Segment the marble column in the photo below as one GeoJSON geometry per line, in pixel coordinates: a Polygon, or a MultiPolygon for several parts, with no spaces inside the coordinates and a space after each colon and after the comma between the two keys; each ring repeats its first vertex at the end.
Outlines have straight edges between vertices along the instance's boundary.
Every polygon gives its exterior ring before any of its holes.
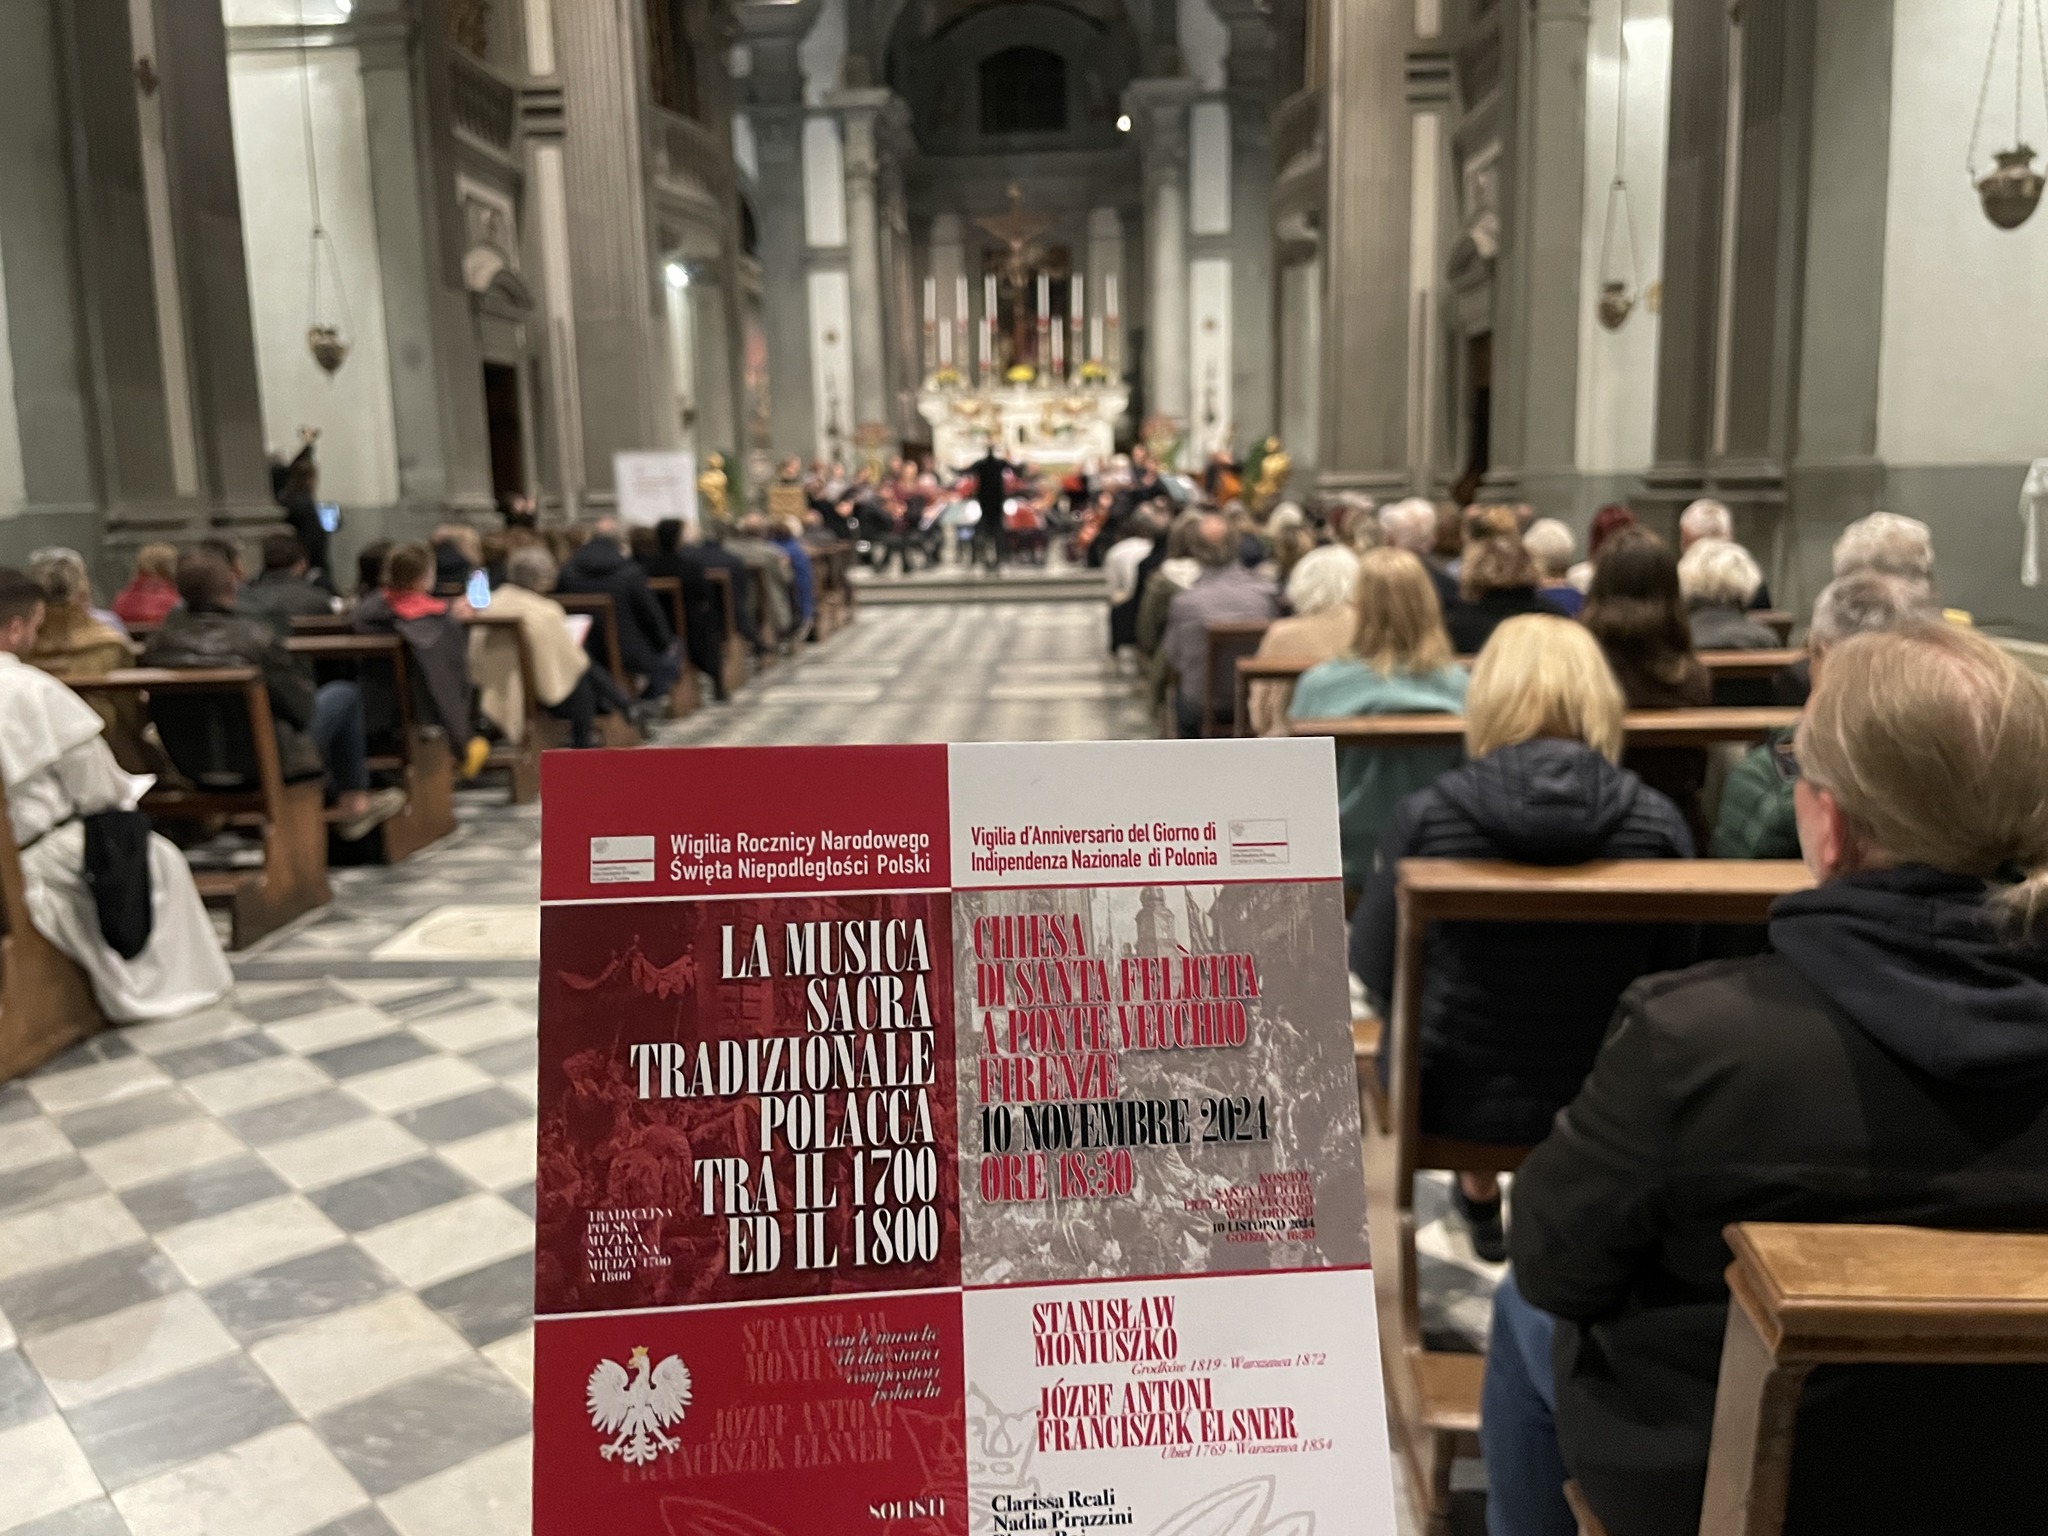
{"type": "Polygon", "coordinates": [[[441,28],[416,25],[413,0],[360,0],[355,17],[369,145],[369,172],[377,229],[401,503],[420,521],[455,514],[484,517],[494,512],[478,333],[462,271],[465,234],[455,196],[455,153],[447,87],[451,49],[441,28]]]}
{"type": "Polygon", "coordinates": [[[844,136],[844,168],[848,279],[851,291],[852,401],[855,436],[874,435],[877,427],[893,431],[887,350],[889,301],[882,261],[881,214],[878,184],[887,125],[881,119],[897,99],[885,89],[836,91],[827,101],[839,114],[844,136]]]}
{"type": "Polygon", "coordinates": [[[767,346],[773,407],[770,425],[774,455],[809,458],[817,451],[821,409],[814,397],[806,259],[803,74],[799,52],[818,11],[817,0],[799,0],[797,4],[741,6],[739,14],[749,56],[742,109],[752,129],[755,146],[759,257],[764,298],[762,317],[767,346]]]}
{"type": "Polygon", "coordinates": [[[1157,78],[1135,81],[1126,91],[1125,106],[1139,135],[1144,179],[1147,313],[1144,397],[1147,415],[1171,419],[1186,439],[1190,429],[1187,232],[1188,110],[1199,91],[1193,82],[1182,78],[1157,78]]]}
{"type": "Polygon", "coordinates": [[[1503,25],[1503,78],[1511,82],[1513,131],[1504,138],[1502,183],[1502,241],[1493,365],[1491,459],[1485,485],[1496,494],[1541,500],[1547,510],[1564,510],[1577,499],[1577,418],[1582,276],[1585,259],[1586,61],[1591,18],[1588,0],[1535,0],[1524,29],[1503,25]]]}
{"type": "Polygon", "coordinates": [[[1412,0],[1350,0],[1326,7],[1324,52],[1328,72],[1322,284],[1323,333],[1319,483],[1326,489],[1363,489],[1380,496],[1401,494],[1409,486],[1408,354],[1411,175],[1411,118],[1405,95],[1406,60],[1415,15],[1412,0]]]}
{"type": "Polygon", "coordinates": [[[566,4],[555,7],[555,41],[562,93],[562,191],[576,351],[582,464],[577,478],[591,503],[609,505],[614,498],[614,453],[651,448],[671,439],[661,271],[648,213],[644,78],[624,63],[642,57],[630,10],[614,4],[566,4]]]}
{"type": "Polygon", "coordinates": [[[1274,245],[1271,206],[1275,170],[1272,127],[1278,54],[1275,24],[1268,0],[1211,0],[1231,34],[1227,62],[1227,94],[1231,125],[1233,407],[1237,448],[1242,453],[1278,427],[1274,317],[1274,245]]]}

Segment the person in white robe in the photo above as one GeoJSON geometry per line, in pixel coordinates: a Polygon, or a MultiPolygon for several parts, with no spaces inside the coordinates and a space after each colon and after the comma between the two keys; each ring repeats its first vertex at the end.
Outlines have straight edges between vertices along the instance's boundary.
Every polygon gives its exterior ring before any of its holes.
{"type": "Polygon", "coordinates": [[[147,944],[133,960],[123,959],[102,938],[93,892],[85,880],[85,817],[107,810],[133,810],[154,779],[121,771],[104,739],[101,717],[65,684],[19,659],[32,644],[43,611],[15,586],[27,581],[14,572],[0,570],[0,774],[25,886],[25,902],[33,926],[85,972],[103,1014],[113,1023],[133,1023],[179,1015],[217,1002],[232,986],[232,974],[182,853],[162,836],[151,835],[149,849],[152,926],[147,944]]]}

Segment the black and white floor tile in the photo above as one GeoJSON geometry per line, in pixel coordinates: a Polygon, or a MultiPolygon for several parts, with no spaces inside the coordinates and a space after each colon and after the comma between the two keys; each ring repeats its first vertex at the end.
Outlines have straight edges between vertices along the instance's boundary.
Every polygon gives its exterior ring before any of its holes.
{"type": "MultiPolygon", "coordinates": [[[[507,1536],[528,1531],[539,814],[491,789],[463,793],[458,833],[397,869],[335,870],[333,904],[236,958],[237,988],[224,1005],[172,1021],[105,1033],[0,1094],[0,1531],[9,1536],[507,1536]]],[[[1151,733],[1128,678],[1103,659],[1100,603],[866,608],[851,630],[774,668],[735,699],[661,730],[664,742],[694,744],[1133,737],[1151,733]]],[[[1477,1343],[1492,1282],[1433,1197],[1421,1242],[1432,1329],[1477,1343]]]]}

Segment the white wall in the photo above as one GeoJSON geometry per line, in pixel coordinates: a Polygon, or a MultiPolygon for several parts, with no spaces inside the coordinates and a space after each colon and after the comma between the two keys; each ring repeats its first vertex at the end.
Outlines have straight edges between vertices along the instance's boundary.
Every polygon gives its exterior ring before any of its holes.
{"type": "Polygon", "coordinates": [[[1201,101],[1190,108],[1190,231],[1197,236],[1229,234],[1231,227],[1231,125],[1228,105],[1220,101],[1201,101]]]}
{"type": "Polygon", "coordinates": [[[1226,64],[1229,48],[1228,31],[1207,0],[1176,0],[1179,44],[1188,74],[1206,91],[1221,91],[1226,84],[1226,64]]]}
{"type": "Polygon", "coordinates": [[[849,334],[851,307],[850,282],[845,270],[812,271],[808,277],[809,316],[811,329],[812,389],[816,427],[816,453],[823,458],[831,453],[828,431],[836,402],[841,452],[851,454],[854,425],[849,334]]]}
{"type": "Polygon", "coordinates": [[[804,187],[806,241],[813,247],[844,247],[847,239],[843,151],[838,118],[823,114],[806,118],[801,144],[804,187]]]}
{"type": "Polygon", "coordinates": [[[1189,298],[1190,372],[1187,445],[1188,462],[1199,464],[1211,447],[1227,446],[1234,432],[1231,262],[1224,258],[1201,258],[1189,262],[1189,298]],[[1213,427],[1206,419],[1212,403],[1216,417],[1213,427]]]}
{"type": "MultiPolygon", "coordinates": [[[[0,518],[19,514],[26,502],[25,469],[21,451],[6,298],[4,260],[0,260],[0,518]]],[[[4,256],[4,247],[0,247],[0,256],[4,256]]]]}
{"type": "MultiPolygon", "coordinates": [[[[1625,170],[1636,251],[1637,306],[1618,332],[1607,331],[1598,321],[1602,250],[1615,155],[1620,59],[1616,35],[1622,0],[1594,0],[1587,72],[1586,155],[1581,281],[1581,336],[1576,419],[1578,469],[1588,474],[1641,472],[1652,462],[1660,316],[1647,303],[1647,291],[1661,279],[1664,191],[1671,57],[1670,0],[1630,0],[1626,37],[1628,106],[1625,170]]],[[[1625,282],[1629,266],[1627,226],[1617,220],[1611,264],[1625,282]]]]}
{"type": "MultiPolygon", "coordinates": [[[[1877,452],[1888,463],[1920,465],[2010,463],[2048,455],[2048,213],[2040,212],[2017,231],[2000,231],[1984,217],[1977,195],[1962,173],[1996,0],[1896,0],[1877,452]]],[[[2004,27],[1978,159],[1988,169],[1991,150],[2011,147],[2011,25],[2004,27]]],[[[2024,132],[2032,145],[2048,145],[2036,59],[2030,43],[2024,132]]]]}
{"type": "MultiPolygon", "coordinates": [[[[311,203],[301,125],[301,61],[292,53],[230,53],[229,86],[266,441],[273,450],[294,451],[301,425],[319,426],[322,494],[349,506],[393,505],[399,495],[395,426],[358,54],[350,47],[308,53],[324,222],[333,240],[347,299],[351,355],[332,380],[317,367],[308,351],[311,203]]],[[[323,272],[324,310],[337,311],[330,268],[323,272]]]]}

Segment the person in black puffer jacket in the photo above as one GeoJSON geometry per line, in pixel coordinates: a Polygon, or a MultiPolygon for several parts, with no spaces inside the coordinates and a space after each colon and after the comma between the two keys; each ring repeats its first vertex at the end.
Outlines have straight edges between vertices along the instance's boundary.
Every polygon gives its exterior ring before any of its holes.
{"type": "MultiPolygon", "coordinates": [[[[558,593],[608,595],[612,600],[622,660],[628,674],[644,681],[642,697],[655,700],[666,696],[681,675],[681,664],[668,618],[647,584],[645,573],[626,556],[622,523],[615,517],[605,516],[594,525],[590,539],[561,565],[556,583],[558,593]]],[[[585,645],[595,664],[608,668],[610,661],[602,626],[593,624],[585,645]]]]}
{"type": "MultiPolygon", "coordinates": [[[[1476,663],[1466,701],[1468,762],[1400,802],[1382,839],[1351,929],[1351,964],[1382,1018],[1390,1017],[1396,949],[1396,875],[1403,857],[1446,857],[1565,866],[1603,858],[1686,858],[1695,848],[1675,805],[1618,765],[1624,716],[1620,691],[1590,634],[1570,620],[1529,614],[1504,621],[1476,663]]],[[[1593,1063],[1618,996],[1638,976],[1691,963],[1694,931],[1658,925],[1438,924],[1429,934],[1421,1022],[1421,1129],[1427,1133],[1498,1145],[1527,1146],[1543,1139],[1557,1110],[1571,1100],[1593,1063]]],[[[1481,1256],[1495,1263],[1506,1256],[1497,1180],[1466,1173],[1454,1197],[1481,1256]]]]}
{"type": "MultiPolygon", "coordinates": [[[[1496,1293],[1482,1426],[1493,1536],[1575,1531],[1560,1488],[1572,1476],[1612,1536],[1690,1536],[1698,1530],[1727,1308],[1725,1225],[1742,1221],[1889,1223],[1960,1229],[2048,1232],[2048,809],[2040,779],[2048,754],[2048,695],[2015,659],[1978,635],[1936,621],[1832,644],[1797,737],[1799,842],[1819,887],[1777,901],[1769,925],[1775,952],[1645,980],[1628,991],[1590,1078],[1516,1176],[1512,1276],[1496,1293]]],[[[1806,1382],[1797,1424],[1785,1536],[1919,1536],[1930,1532],[2031,1533],[2048,1530],[2048,1365],[1820,1368],[1806,1382]]]]}

